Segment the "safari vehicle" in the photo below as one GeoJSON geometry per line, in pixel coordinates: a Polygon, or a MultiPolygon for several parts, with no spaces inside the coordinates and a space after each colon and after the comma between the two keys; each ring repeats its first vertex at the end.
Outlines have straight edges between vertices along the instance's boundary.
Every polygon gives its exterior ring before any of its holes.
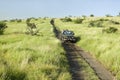
{"type": "Polygon", "coordinates": [[[72,43],[76,42],[76,40],[74,36],[74,32],[69,30],[63,30],[61,34],[61,38],[62,42],[74,42],[72,43]]]}

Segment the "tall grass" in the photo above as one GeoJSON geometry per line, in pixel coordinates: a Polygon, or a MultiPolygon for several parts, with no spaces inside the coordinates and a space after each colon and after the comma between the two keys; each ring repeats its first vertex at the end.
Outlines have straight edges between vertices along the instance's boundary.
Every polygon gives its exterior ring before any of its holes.
{"type": "Polygon", "coordinates": [[[120,40],[119,36],[120,32],[120,25],[118,24],[114,24],[109,22],[109,21],[113,20],[114,21],[120,22],[120,21],[119,17],[90,17],[92,18],[87,17],[82,24],[74,24],[73,22],[67,23],[62,23],[61,21],[57,20],[56,19],[57,23],[57,24],[61,30],[66,29],[68,29],[73,30],[76,35],[74,36],[80,36],[81,38],[81,39],[78,43],[77,41],[77,45],[90,52],[93,57],[94,57],[100,61],[108,70],[112,72],[112,74],[117,78],[115,79],[120,80],[120,50],[119,52],[120,46],[119,44],[120,40]],[[88,26],[91,21],[95,21],[100,19],[106,19],[107,21],[107,22],[105,21],[102,22],[103,27],[98,27],[100,28],[94,27],[88,27],[88,26]],[[118,29],[119,30],[115,33],[109,33],[111,34],[106,33],[102,33],[102,31],[104,28],[108,28],[110,27],[114,27],[118,29]]]}
{"type": "Polygon", "coordinates": [[[62,80],[71,80],[71,76],[69,72],[69,68],[67,60],[65,56],[65,53],[61,46],[60,41],[57,39],[55,37],[52,26],[50,26],[49,21],[50,20],[45,20],[41,19],[36,21],[34,20],[32,21],[36,23],[38,29],[40,30],[39,35],[40,36],[35,36],[27,35],[25,34],[26,28],[25,20],[24,19],[21,23],[13,22],[8,22],[7,25],[8,27],[3,35],[0,36],[0,68],[0,80],[62,80]],[[46,23],[41,23],[44,21],[46,23]]]}

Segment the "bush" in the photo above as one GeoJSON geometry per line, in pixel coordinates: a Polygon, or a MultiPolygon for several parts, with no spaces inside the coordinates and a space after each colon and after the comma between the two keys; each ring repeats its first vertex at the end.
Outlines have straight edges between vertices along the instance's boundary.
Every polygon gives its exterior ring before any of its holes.
{"type": "Polygon", "coordinates": [[[111,20],[110,22],[114,24],[120,24],[119,22],[111,20]]]}
{"type": "Polygon", "coordinates": [[[114,33],[118,31],[118,29],[114,27],[110,27],[106,29],[101,30],[103,31],[102,32],[110,33],[114,33]]]}
{"type": "Polygon", "coordinates": [[[109,19],[104,19],[102,18],[97,21],[109,21],[109,19]]]}
{"type": "Polygon", "coordinates": [[[3,34],[3,33],[5,29],[6,27],[7,29],[6,23],[4,22],[0,22],[0,35],[3,34]]]}
{"type": "Polygon", "coordinates": [[[27,30],[26,34],[37,35],[37,34],[39,31],[36,26],[35,23],[26,23],[27,25],[27,30]]]}
{"type": "Polygon", "coordinates": [[[17,20],[13,19],[11,20],[9,21],[11,22],[15,22],[17,20]]]}
{"type": "Polygon", "coordinates": [[[20,19],[15,20],[19,23],[20,22],[22,22],[22,20],[20,19]]]}
{"type": "Polygon", "coordinates": [[[90,17],[94,17],[93,13],[92,15],[91,13],[90,17]]]}
{"type": "Polygon", "coordinates": [[[78,19],[74,20],[74,23],[81,24],[82,23],[84,19],[76,18],[78,19]]]}
{"type": "Polygon", "coordinates": [[[102,22],[103,21],[91,21],[88,26],[89,27],[103,27],[102,22]]]}
{"type": "Polygon", "coordinates": [[[88,26],[89,27],[94,27],[95,25],[93,21],[91,21],[88,26]]]}
{"type": "Polygon", "coordinates": [[[64,22],[71,22],[73,20],[71,18],[67,17],[59,19],[64,22]]]}
{"type": "Polygon", "coordinates": [[[26,21],[26,23],[29,23],[31,20],[31,18],[27,18],[26,21]]]}
{"type": "Polygon", "coordinates": [[[39,19],[35,18],[36,21],[39,19]]]}
{"type": "Polygon", "coordinates": [[[11,19],[10,22],[18,22],[18,23],[23,21],[20,19],[11,19]]]}

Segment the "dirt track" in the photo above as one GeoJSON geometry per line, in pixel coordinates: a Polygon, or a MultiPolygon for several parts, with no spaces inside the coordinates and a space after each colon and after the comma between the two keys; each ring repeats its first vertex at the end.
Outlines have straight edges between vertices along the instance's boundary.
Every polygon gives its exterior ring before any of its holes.
{"type": "Polygon", "coordinates": [[[88,53],[83,50],[75,45],[71,43],[64,43],[62,44],[66,52],[67,56],[68,59],[70,64],[71,70],[71,72],[73,75],[72,74],[73,80],[84,80],[85,76],[81,74],[79,73],[81,73],[80,66],[76,60],[75,62],[76,58],[78,58],[80,55],[83,59],[84,57],[84,59],[91,67],[95,72],[97,76],[98,76],[100,80],[114,80],[114,79],[110,72],[108,71],[97,61],[88,53]],[[72,70],[73,68],[74,70],[75,71],[72,70]]]}
{"type": "MultiPolygon", "coordinates": [[[[79,64],[78,60],[75,59],[77,58],[81,58],[82,57],[90,66],[95,72],[97,76],[98,76],[100,80],[115,80],[113,75],[107,70],[103,67],[105,66],[103,66],[95,59],[88,53],[83,50],[79,47],[72,43],[62,43],[62,47],[63,45],[65,52],[66,50],[66,56],[69,62],[70,67],[70,71],[72,75],[72,80],[85,80],[85,76],[86,77],[83,73],[82,75],[80,68],[81,70],[81,66],[79,64]]],[[[57,38],[59,39],[59,36],[60,30],[59,30],[54,26],[53,25],[54,31],[54,32],[57,38]]]]}

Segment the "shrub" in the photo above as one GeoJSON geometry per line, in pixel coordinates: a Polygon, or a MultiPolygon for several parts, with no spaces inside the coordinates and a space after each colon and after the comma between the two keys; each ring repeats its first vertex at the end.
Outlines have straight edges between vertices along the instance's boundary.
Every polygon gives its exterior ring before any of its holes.
{"type": "Polygon", "coordinates": [[[18,22],[18,23],[23,21],[20,19],[11,19],[10,22],[18,22]]]}
{"type": "Polygon", "coordinates": [[[91,21],[88,26],[89,27],[94,27],[95,25],[93,21],[91,21]]]}
{"type": "Polygon", "coordinates": [[[22,20],[20,19],[15,20],[19,23],[20,22],[22,22],[22,20]]]}
{"type": "Polygon", "coordinates": [[[71,18],[67,17],[59,19],[64,22],[71,22],[73,20],[71,18]]]}
{"type": "Polygon", "coordinates": [[[3,33],[5,29],[6,27],[7,29],[6,23],[4,22],[0,22],[0,35],[3,34],[3,33]]]}
{"type": "Polygon", "coordinates": [[[31,20],[31,18],[27,18],[26,21],[26,23],[29,23],[31,20]]]}
{"type": "Polygon", "coordinates": [[[90,17],[94,17],[93,13],[92,15],[91,13],[90,17]]]}
{"type": "Polygon", "coordinates": [[[111,20],[110,22],[114,24],[120,24],[119,22],[111,20]]]}
{"type": "Polygon", "coordinates": [[[102,22],[103,21],[91,21],[88,26],[89,27],[103,27],[102,22]]]}
{"type": "Polygon", "coordinates": [[[39,19],[35,18],[36,21],[39,19]]]}
{"type": "Polygon", "coordinates": [[[114,24],[120,24],[119,22],[114,21],[114,24]]]}
{"type": "Polygon", "coordinates": [[[84,19],[76,18],[78,19],[74,20],[74,23],[81,24],[82,23],[84,19]]]}
{"type": "Polygon", "coordinates": [[[13,19],[11,20],[9,21],[11,22],[15,22],[17,20],[13,19]]]}
{"type": "Polygon", "coordinates": [[[102,18],[97,21],[109,21],[109,19],[104,19],[102,18]]]}
{"type": "Polygon", "coordinates": [[[114,33],[118,31],[118,29],[114,27],[110,27],[106,29],[101,30],[103,31],[102,32],[110,33],[114,33]]]}
{"type": "Polygon", "coordinates": [[[36,26],[35,23],[26,23],[27,25],[27,30],[26,34],[37,35],[37,34],[39,31],[36,26]]]}

